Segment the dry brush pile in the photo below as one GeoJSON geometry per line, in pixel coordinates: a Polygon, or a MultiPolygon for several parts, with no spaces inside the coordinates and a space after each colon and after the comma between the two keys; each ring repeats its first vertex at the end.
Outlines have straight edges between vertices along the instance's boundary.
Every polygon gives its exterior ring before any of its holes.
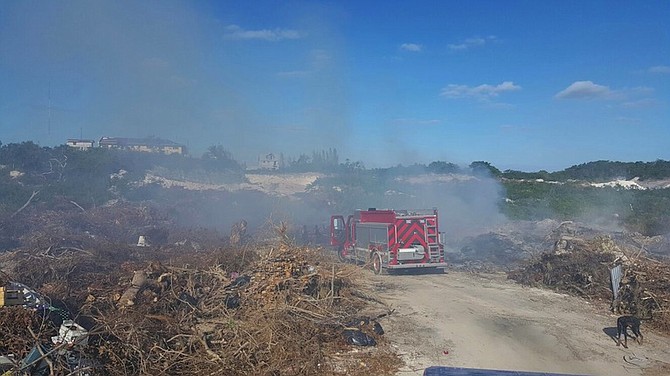
{"type": "MultiPolygon", "coordinates": [[[[322,250],[295,246],[286,238],[286,227],[277,228],[277,239],[265,243],[214,247],[215,236],[202,245],[202,231],[171,230],[164,246],[142,247],[112,241],[112,236],[98,236],[102,231],[128,238],[130,231],[117,222],[112,212],[102,218],[83,213],[79,217],[80,228],[90,228],[89,232],[67,231],[63,220],[22,243],[30,246],[0,254],[0,268],[7,273],[1,279],[24,283],[48,299],[57,312],[65,313],[89,330],[90,340],[84,352],[93,365],[93,374],[120,375],[224,374],[229,375],[393,375],[401,363],[382,335],[377,319],[389,313],[371,297],[357,280],[361,268],[337,263],[322,250]],[[369,347],[355,346],[362,339],[378,345],[369,347]]],[[[0,325],[13,328],[2,333],[0,355],[11,353],[20,360],[36,343],[48,341],[59,330],[43,312],[14,307],[0,309],[0,325]]],[[[151,224],[151,214],[123,207],[123,212],[138,220],[147,215],[146,227],[151,224]]],[[[68,223],[79,223],[71,218],[68,223]]]]}
{"type": "Polygon", "coordinates": [[[526,285],[549,287],[556,290],[570,293],[592,300],[610,302],[610,309],[617,314],[631,314],[645,318],[653,316],[651,325],[670,334],[670,264],[666,261],[655,259],[642,248],[614,241],[611,237],[598,235],[590,238],[570,236],[559,236],[553,249],[529,260],[518,269],[508,273],[509,278],[526,285]],[[613,296],[610,269],[621,264],[623,274],[618,291],[618,298],[613,301],[613,296]]]}

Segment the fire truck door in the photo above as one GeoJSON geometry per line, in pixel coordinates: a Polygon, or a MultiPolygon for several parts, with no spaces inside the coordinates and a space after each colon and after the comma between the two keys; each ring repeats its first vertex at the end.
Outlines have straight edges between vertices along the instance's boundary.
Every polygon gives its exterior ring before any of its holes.
{"type": "Polygon", "coordinates": [[[346,239],[346,235],[344,217],[340,215],[335,216],[331,216],[330,223],[330,242],[331,246],[343,246],[346,239]]]}

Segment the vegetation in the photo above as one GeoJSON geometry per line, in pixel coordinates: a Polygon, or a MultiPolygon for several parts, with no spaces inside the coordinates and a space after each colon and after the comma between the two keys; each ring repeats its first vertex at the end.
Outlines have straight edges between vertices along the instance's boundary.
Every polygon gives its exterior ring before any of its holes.
{"type": "Polygon", "coordinates": [[[170,172],[172,178],[189,178],[197,176],[213,175],[219,180],[240,181],[244,179],[243,166],[233,159],[232,155],[220,146],[211,146],[202,158],[191,158],[186,156],[136,152],[101,148],[94,148],[84,151],[63,145],[53,148],[41,147],[32,142],[0,144],[0,214],[10,214],[17,210],[32,197],[31,203],[44,205],[48,208],[58,207],[63,201],[74,207],[90,208],[104,203],[113,198],[136,199],[146,199],[158,188],[154,185],[139,185],[135,182],[143,180],[147,172],[155,170],[170,172]]]}
{"type": "MultiPolygon", "coordinates": [[[[393,207],[409,194],[399,177],[426,174],[472,174],[500,180],[504,194],[499,210],[512,219],[539,220],[546,218],[563,220],[574,219],[608,221],[648,235],[670,233],[670,189],[630,190],[610,187],[596,188],[579,182],[607,181],[621,178],[647,180],[670,179],[670,162],[661,160],[650,162],[621,162],[599,161],[577,165],[558,172],[527,172],[508,170],[502,172],[487,161],[474,161],[466,168],[444,161],[385,168],[366,169],[362,162],[346,160],[341,163],[337,150],[333,148],[300,155],[297,159],[280,157],[283,168],[278,172],[321,172],[327,174],[309,187],[305,200],[327,202],[333,210],[345,210],[370,206],[393,207]]],[[[94,148],[86,151],[60,146],[54,148],[42,147],[32,142],[0,144],[0,216],[11,216],[27,202],[53,208],[64,204],[72,207],[91,208],[114,198],[130,200],[148,200],[160,194],[161,188],[156,184],[138,184],[149,171],[171,179],[217,183],[245,181],[244,168],[222,145],[212,146],[199,158],[94,148]]]]}
{"type": "Polygon", "coordinates": [[[215,145],[209,147],[202,157],[203,166],[207,169],[215,170],[236,171],[240,171],[244,169],[242,165],[234,159],[233,155],[221,145],[215,145]]]}
{"type": "Polygon", "coordinates": [[[621,226],[630,231],[639,232],[646,235],[657,235],[670,233],[670,189],[632,190],[610,187],[597,188],[574,183],[554,184],[532,181],[504,180],[503,184],[507,194],[507,200],[501,204],[501,209],[506,216],[512,219],[539,220],[546,218],[561,220],[579,220],[621,226]]]}
{"type": "Polygon", "coordinates": [[[510,179],[540,179],[560,181],[573,180],[583,180],[595,182],[599,182],[618,179],[624,179],[629,180],[634,178],[638,178],[643,181],[645,180],[664,179],[670,178],[670,161],[658,160],[651,162],[617,162],[601,160],[572,166],[564,170],[551,173],[543,170],[531,173],[512,170],[506,170],[501,176],[510,179]]]}
{"type": "Polygon", "coordinates": [[[502,174],[500,170],[492,165],[488,162],[482,161],[475,161],[470,164],[470,169],[476,174],[488,174],[495,177],[500,177],[502,174]]]}
{"type": "Polygon", "coordinates": [[[280,169],[286,172],[335,172],[340,168],[338,151],[334,148],[331,148],[327,150],[313,151],[311,155],[301,154],[296,158],[286,158],[282,153],[280,156],[280,169]]]}

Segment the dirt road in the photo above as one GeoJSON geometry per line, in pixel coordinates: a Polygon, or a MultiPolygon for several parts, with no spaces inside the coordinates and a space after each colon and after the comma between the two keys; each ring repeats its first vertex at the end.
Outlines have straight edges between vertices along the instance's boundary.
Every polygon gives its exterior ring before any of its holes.
{"type": "Polygon", "coordinates": [[[427,366],[445,366],[564,373],[604,376],[670,375],[670,360],[670,338],[654,333],[643,325],[644,344],[640,346],[634,341],[628,341],[629,348],[618,347],[610,335],[616,335],[616,317],[609,313],[606,304],[596,306],[581,299],[540,289],[523,287],[506,279],[504,274],[472,274],[465,272],[451,271],[447,274],[372,276],[379,297],[397,311],[383,322],[389,339],[394,343],[407,365],[398,375],[420,375],[427,366]]]}

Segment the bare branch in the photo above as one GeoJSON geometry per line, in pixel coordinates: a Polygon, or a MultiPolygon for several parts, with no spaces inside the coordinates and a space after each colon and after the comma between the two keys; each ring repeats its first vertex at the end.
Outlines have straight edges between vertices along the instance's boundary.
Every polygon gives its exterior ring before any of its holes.
{"type": "Polygon", "coordinates": [[[39,190],[37,191],[33,191],[32,195],[30,197],[25,204],[10,216],[10,218],[12,218],[14,217],[28,206],[33,199],[40,191],[39,190]]]}

